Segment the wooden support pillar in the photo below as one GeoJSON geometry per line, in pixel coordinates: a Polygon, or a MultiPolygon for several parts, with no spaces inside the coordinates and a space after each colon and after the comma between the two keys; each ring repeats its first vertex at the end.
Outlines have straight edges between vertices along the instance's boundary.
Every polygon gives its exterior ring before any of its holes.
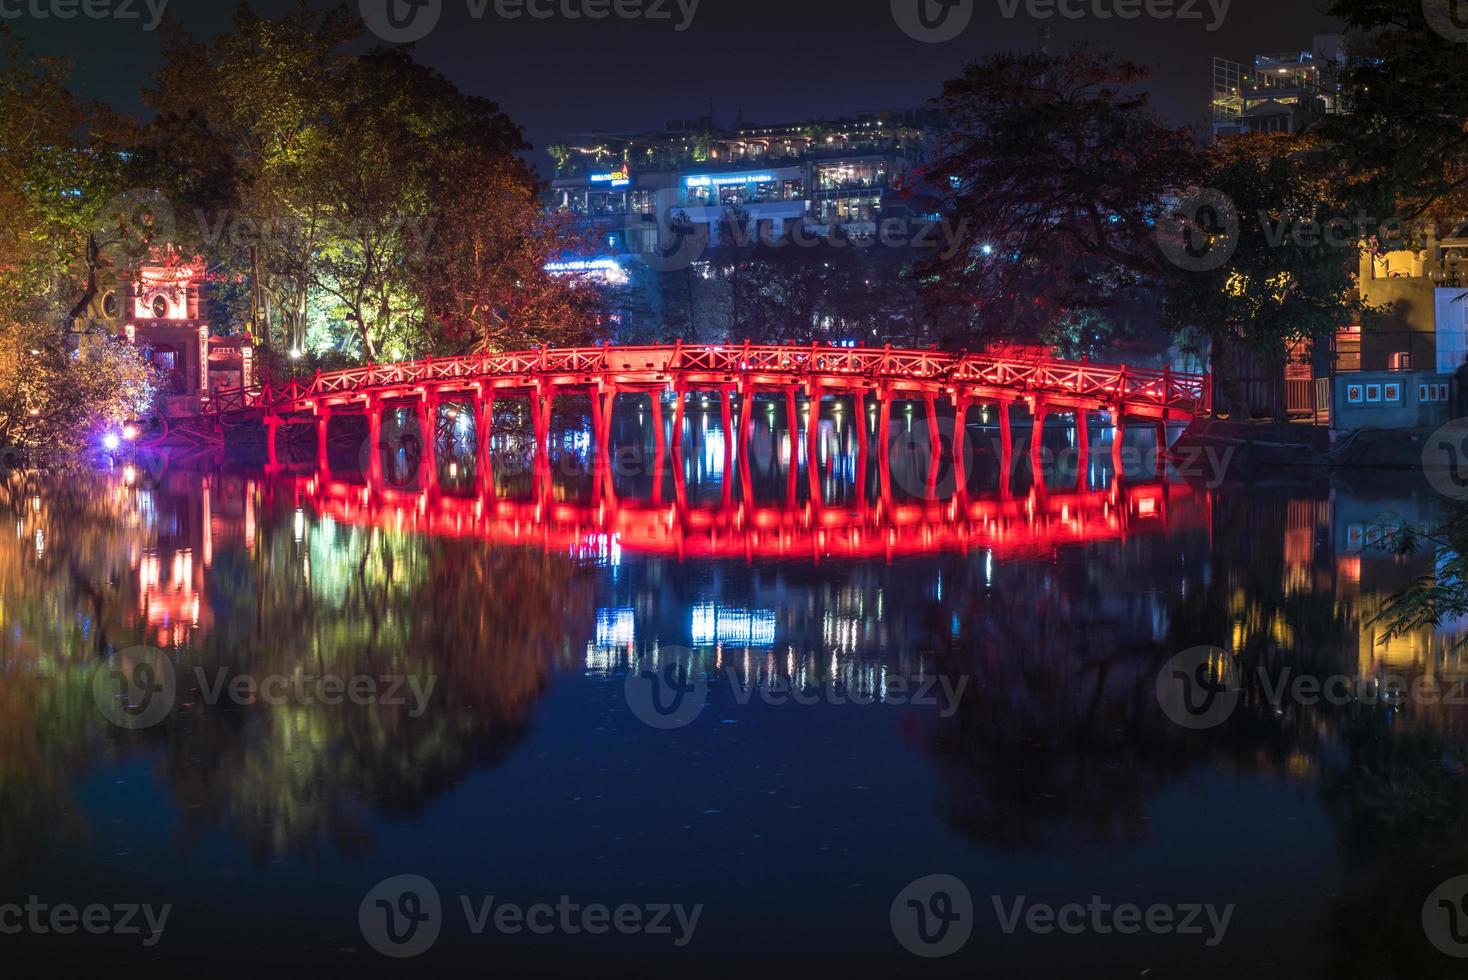
{"type": "Polygon", "coordinates": [[[673,426],[671,437],[673,455],[676,468],[682,459],[684,434],[684,419],[686,411],[686,402],[687,390],[680,384],[675,386],[674,391],[675,396],[673,426]]]}
{"type": "Polygon", "coordinates": [[[476,474],[481,493],[493,498],[495,491],[493,472],[493,451],[492,446],[495,397],[492,390],[486,395],[482,390],[477,392],[474,401],[474,428],[476,448],[476,474]]]}
{"type": "Polygon", "coordinates": [[[329,407],[323,406],[318,410],[317,419],[317,456],[318,470],[329,479],[330,475],[330,463],[328,451],[329,441],[329,428],[332,416],[332,412],[329,407]]]}
{"type": "Polygon", "coordinates": [[[877,394],[878,400],[878,453],[880,492],[882,499],[890,505],[892,496],[891,487],[890,432],[892,401],[890,390],[879,390],[877,394]]]}
{"type": "Polygon", "coordinates": [[[795,388],[788,388],[785,393],[786,413],[789,447],[789,463],[787,469],[787,508],[794,509],[798,499],[797,488],[800,446],[799,427],[795,388]]]}
{"type": "Polygon", "coordinates": [[[823,505],[820,458],[820,415],[823,393],[820,385],[812,381],[807,385],[808,411],[806,438],[807,473],[808,478],[811,504],[816,507],[823,505]]]}
{"type": "Polygon", "coordinates": [[[279,430],[284,422],[279,416],[268,415],[263,420],[265,429],[266,449],[266,464],[268,469],[274,470],[279,467],[279,460],[277,443],[279,430]]]}
{"type": "Polygon", "coordinates": [[[436,392],[425,392],[420,399],[418,406],[418,423],[420,444],[419,475],[419,486],[421,490],[432,492],[438,490],[439,482],[437,455],[437,435],[440,398],[436,392]]]}
{"type": "Polygon", "coordinates": [[[1048,413],[1048,407],[1044,401],[1037,399],[1032,410],[1033,425],[1032,434],[1029,450],[1038,483],[1040,478],[1039,469],[1043,453],[1043,444],[1044,426],[1048,413]]]}
{"type": "Polygon", "coordinates": [[[937,498],[937,486],[941,463],[942,451],[941,436],[937,414],[936,394],[928,393],[923,396],[929,436],[928,473],[926,484],[926,496],[929,501],[937,498]]]}
{"type": "Polygon", "coordinates": [[[1169,455],[1167,442],[1166,421],[1158,420],[1153,423],[1156,445],[1155,470],[1158,477],[1166,474],[1169,455]]]}
{"type": "Polygon", "coordinates": [[[756,387],[747,381],[741,385],[740,400],[740,416],[738,426],[738,454],[737,458],[741,488],[741,500],[747,504],[751,504],[753,499],[751,474],[749,462],[752,421],[756,387]]]}
{"type": "Polygon", "coordinates": [[[868,462],[868,434],[866,418],[866,392],[858,392],[854,397],[854,431],[857,442],[856,483],[856,496],[858,504],[864,506],[866,502],[866,482],[868,462]]]}
{"type": "Polygon", "coordinates": [[[955,414],[952,441],[953,467],[955,486],[954,491],[956,496],[962,498],[968,495],[968,479],[966,465],[966,429],[967,417],[970,404],[967,397],[956,394],[953,399],[955,414]]]}
{"type": "Polygon", "coordinates": [[[1114,409],[1112,413],[1112,458],[1116,482],[1121,482],[1125,477],[1124,442],[1126,427],[1126,417],[1120,409],[1114,409]]]}
{"type": "Polygon", "coordinates": [[[723,506],[728,507],[732,504],[734,477],[734,449],[737,436],[733,429],[732,388],[725,386],[720,389],[721,403],[721,424],[723,435],[723,449],[722,500],[723,506]]]}
{"type": "Polygon", "coordinates": [[[550,433],[555,393],[543,380],[532,394],[532,414],[535,433],[535,470],[547,477],[550,475],[550,433]]]}
{"type": "Polygon", "coordinates": [[[1078,491],[1083,492],[1087,489],[1087,471],[1089,463],[1090,441],[1088,411],[1079,408],[1074,415],[1076,432],[1077,470],[1076,487],[1078,491]]]}
{"type": "Polygon", "coordinates": [[[365,407],[368,423],[368,471],[366,475],[370,486],[375,490],[381,489],[385,481],[383,457],[383,434],[382,403],[373,397],[367,401],[365,407]]]}
{"type": "Polygon", "coordinates": [[[655,505],[661,505],[663,501],[663,484],[665,464],[665,436],[663,424],[662,390],[656,390],[650,393],[652,426],[653,430],[653,467],[652,500],[655,505]]]}
{"type": "Polygon", "coordinates": [[[1013,456],[1013,438],[1011,413],[1012,401],[1000,401],[997,406],[999,415],[1000,441],[1000,463],[999,488],[1001,496],[1006,498],[1011,495],[1014,463],[1013,456]]]}

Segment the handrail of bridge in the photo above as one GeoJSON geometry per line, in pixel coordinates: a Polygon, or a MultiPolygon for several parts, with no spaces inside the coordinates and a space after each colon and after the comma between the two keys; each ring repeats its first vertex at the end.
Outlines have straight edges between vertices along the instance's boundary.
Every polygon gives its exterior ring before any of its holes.
{"type": "Polygon", "coordinates": [[[931,350],[780,345],[728,344],[687,345],[681,343],[659,346],[552,348],[501,353],[491,352],[364,366],[314,375],[306,381],[293,380],[285,385],[222,389],[210,399],[210,415],[253,409],[286,410],[318,398],[490,377],[607,376],[648,374],[673,378],[681,374],[782,376],[793,379],[861,380],[875,385],[887,382],[916,382],[1008,390],[1023,395],[1095,399],[1104,404],[1139,404],[1191,417],[1211,411],[1211,378],[1207,375],[1088,362],[998,354],[949,353],[931,350]]]}

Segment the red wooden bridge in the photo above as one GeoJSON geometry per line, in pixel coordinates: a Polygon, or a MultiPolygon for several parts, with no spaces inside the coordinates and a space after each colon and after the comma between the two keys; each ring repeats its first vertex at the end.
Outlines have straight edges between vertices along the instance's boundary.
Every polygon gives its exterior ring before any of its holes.
{"type": "MultiPolygon", "coordinates": [[[[304,423],[317,425],[320,460],[326,460],[327,429],[334,413],[366,414],[371,445],[382,447],[382,410],[412,405],[423,432],[436,432],[443,403],[472,405],[481,464],[488,470],[488,423],[497,397],[529,398],[538,464],[547,455],[554,398],[562,394],[590,395],[598,453],[607,452],[614,399],[620,394],[650,394],[654,429],[662,435],[663,392],[673,392],[672,449],[681,454],[686,395],[693,392],[720,393],[724,430],[747,440],[753,403],[758,396],[784,395],[787,419],[795,419],[798,394],[817,407],[825,396],[854,398],[862,419],[867,396],[878,399],[878,455],[885,467],[893,401],[925,401],[935,457],[940,444],[936,402],[951,399],[958,420],[975,404],[996,405],[1005,455],[1012,445],[1010,407],[1023,402],[1040,432],[1048,412],[1073,414],[1082,446],[1089,447],[1088,414],[1106,412],[1119,435],[1130,419],[1148,420],[1161,432],[1168,421],[1187,421],[1211,409],[1211,379],[1205,375],[1005,354],[954,354],[935,351],[778,345],[677,345],[651,347],[595,347],[480,354],[352,368],[282,385],[220,391],[209,403],[208,416],[216,420],[255,416],[265,424],[270,464],[274,464],[279,427],[304,423]],[[739,428],[733,429],[734,396],[739,397],[739,428]]],[[[962,466],[965,425],[956,425],[952,459],[962,466]]],[[[423,461],[428,473],[435,470],[435,439],[423,440],[423,461]]],[[[369,454],[374,474],[381,465],[381,452],[369,454]]],[[[807,424],[807,438],[815,445],[817,425],[807,424]]],[[[726,439],[726,453],[732,457],[736,439],[726,439]]],[[[1031,439],[1031,452],[1039,453],[1039,439],[1031,439]]]]}

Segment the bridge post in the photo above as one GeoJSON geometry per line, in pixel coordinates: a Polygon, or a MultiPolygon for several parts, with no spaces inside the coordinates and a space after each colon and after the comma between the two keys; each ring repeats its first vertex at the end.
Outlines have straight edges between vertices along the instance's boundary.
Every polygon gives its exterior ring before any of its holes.
{"type": "Polygon", "coordinates": [[[721,408],[721,423],[724,439],[722,494],[723,506],[731,506],[734,480],[734,444],[737,437],[733,430],[732,389],[726,385],[720,388],[721,408]]]}
{"type": "Polygon", "coordinates": [[[1126,418],[1123,410],[1119,407],[1112,410],[1112,455],[1116,481],[1120,483],[1125,477],[1124,442],[1126,427],[1126,418]]]}
{"type": "MultiPolygon", "coordinates": [[[[751,439],[752,415],[754,406],[756,387],[746,376],[740,383],[740,416],[738,426],[738,459],[742,484],[743,498],[746,502],[750,502],[750,471],[748,466],[749,448],[751,439]]],[[[746,364],[748,343],[746,342],[746,364]]]]}
{"type": "Polygon", "coordinates": [[[487,396],[482,389],[477,389],[474,401],[474,425],[476,448],[476,467],[477,481],[482,492],[493,498],[495,491],[493,472],[492,435],[495,399],[492,389],[487,396]]]}
{"type": "Polygon", "coordinates": [[[543,378],[537,382],[536,388],[532,395],[532,419],[535,432],[535,469],[548,475],[550,471],[550,453],[549,449],[551,418],[554,401],[554,394],[543,378]]]}
{"type": "Polygon", "coordinates": [[[858,504],[862,506],[866,505],[866,482],[869,450],[866,416],[866,391],[858,391],[854,397],[854,432],[857,440],[856,493],[858,504]]]}
{"type": "Polygon", "coordinates": [[[663,424],[662,390],[654,390],[650,395],[652,424],[654,439],[654,451],[652,497],[655,504],[660,506],[663,501],[663,473],[665,465],[665,438],[663,424]]]}
{"type": "Polygon", "coordinates": [[[1077,491],[1085,491],[1087,484],[1086,472],[1088,465],[1090,446],[1088,411],[1078,408],[1074,414],[1076,431],[1077,461],[1077,491]]]}
{"type": "Polygon", "coordinates": [[[953,467],[955,486],[955,496],[966,497],[968,492],[968,484],[966,468],[966,421],[970,404],[969,399],[965,396],[955,393],[953,399],[955,412],[954,429],[952,439],[953,467]]]}
{"type": "Polygon", "coordinates": [[[1001,497],[1008,498],[1012,492],[1013,462],[1013,437],[1011,413],[1012,402],[1002,399],[997,405],[999,417],[1000,439],[1000,463],[999,486],[1001,497]]]}
{"type": "Polygon", "coordinates": [[[797,505],[797,484],[799,464],[800,438],[795,389],[791,387],[785,390],[786,413],[789,445],[789,463],[787,469],[787,506],[792,509],[797,505]]]}
{"type": "Polygon", "coordinates": [[[369,433],[368,444],[368,471],[367,476],[370,486],[375,490],[381,489],[385,479],[383,461],[383,433],[382,402],[377,398],[370,396],[365,405],[365,412],[367,416],[369,433]]]}
{"type": "Polygon", "coordinates": [[[279,430],[283,421],[279,416],[271,415],[266,415],[263,420],[265,428],[266,442],[267,470],[273,471],[279,468],[279,462],[277,442],[279,430]]]}
{"type": "Polygon", "coordinates": [[[877,390],[878,406],[878,454],[880,489],[882,499],[890,505],[892,496],[891,487],[890,443],[891,402],[892,396],[891,390],[884,387],[877,390]]]}
{"type": "Polygon", "coordinates": [[[809,414],[807,422],[806,437],[807,472],[812,507],[820,507],[824,504],[821,479],[821,467],[819,455],[820,439],[820,415],[823,393],[821,385],[812,378],[807,384],[809,414]]]}
{"type": "Polygon", "coordinates": [[[1043,399],[1037,398],[1032,411],[1033,421],[1032,435],[1029,449],[1034,482],[1043,489],[1043,442],[1044,426],[1048,412],[1048,406],[1043,399]]]}
{"type": "Polygon", "coordinates": [[[673,428],[671,435],[672,450],[676,467],[677,461],[682,460],[684,431],[684,419],[686,408],[686,399],[687,391],[680,381],[674,385],[675,398],[673,428]]]}
{"type": "Polygon", "coordinates": [[[317,418],[317,456],[318,468],[329,480],[330,476],[330,464],[328,452],[329,436],[329,427],[332,416],[332,412],[329,406],[322,406],[318,409],[317,418]]]}
{"type": "Polygon", "coordinates": [[[935,393],[925,393],[924,398],[925,411],[929,436],[929,453],[926,495],[929,500],[936,499],[938,478],[940,470],[942,451],[941,436],[937,414],[937,401],[935,393]]]}
{"type": "Polygon", "coordinates": [[[1167,442],[1166,422],[1162,420],[1157,420],[1153,423],[1155,435],[1156,447],[1155,472],[1159,476],[1165,476],[1169,454],[1167,442]]]}
{"type": "Polygon", "coordinates": [[[417,407],[420,444],[420,454],[418,475],[420,489],[427,492],[436,492],[439,487],[439,480],[437,460],[437,435],[440,398],[437,392],[430,392],[425,389],[422,393],[417,407]]]}

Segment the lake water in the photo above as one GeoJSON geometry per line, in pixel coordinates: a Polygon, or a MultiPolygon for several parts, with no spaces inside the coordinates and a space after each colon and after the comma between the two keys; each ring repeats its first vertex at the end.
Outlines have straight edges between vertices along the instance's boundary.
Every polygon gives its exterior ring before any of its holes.
{"type": "Polygon", "coordinates": [[[750,474],[726,496],[723,445],[702,427],[678,472],[528,485],[516,472],[498,472],[495,496],[473,494],[472,462],[446,456],[442,495],[322,473],[183,466],[150,458],[94,474],[12,475],[2,487],[0,536],[0,907],[0,947],[59,965],[189,966],[224,975],[331,968],[373,975],[424,969],[494,975],[806,975],[1435,977],[1466,975],[1423,925],[1429,895],[1468,869],[1467,715],[1454,627],[1391,639],[1372,620],[1385,598],[1435,566],[1431,550],[1402,558],[1369,547],[1381,522],[1436,520],[1442,500],[1404,476],[1356,486],[1303,479],[1251,484],[1141,475],[1117,482],[1107,455],[1033,479],[926,504],[919,479],[856,488],[852,451],[832,428],[821,447],[820,504],[780,438],[754,450],[750,474]],[[1223,657],[1241,681],[1210,701],[1187,700],[1223,657]],[[52,914],[66,905],[96,917],[96,930],[52,914]],[[1290,684],[1301,676],[1326,681],[1322,697],[1290,684]],[[1386,691],[1395,676],[1419,686],[1405,698],[1386,691]],[[142,933],[113,930],[130,905],[142,933]],[[1178,654],[1215,647],[1200,665],[1178,654]]]}

